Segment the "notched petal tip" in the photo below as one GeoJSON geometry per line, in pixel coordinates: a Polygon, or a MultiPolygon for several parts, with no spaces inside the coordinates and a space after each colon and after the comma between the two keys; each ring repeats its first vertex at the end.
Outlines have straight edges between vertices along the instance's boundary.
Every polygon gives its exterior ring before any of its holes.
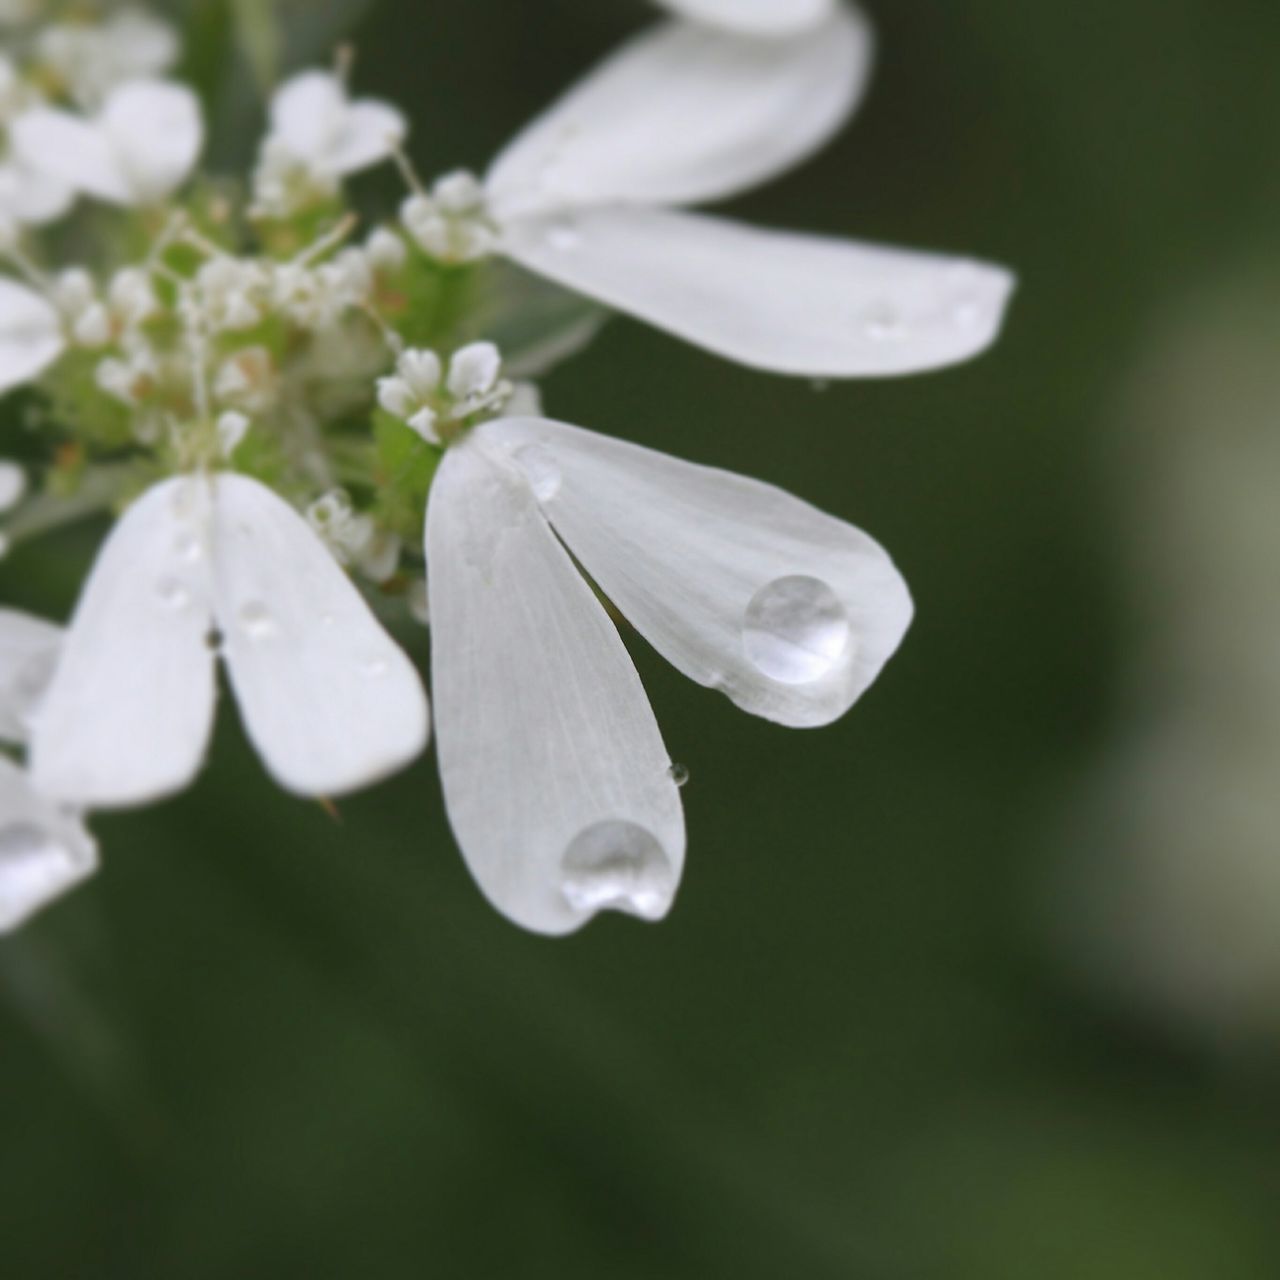
{"type": "Polygon", "coordinates": [[[562,878],[560,888],[566,904],[586,921],[601,911],[610,910],[628,914],[647,921],[657,921],[666,916],[672,906],[680,876],[657,837],[646,828],[630,821],[606,820],[587,826],[568,844],[560,865],[562,878]]]}

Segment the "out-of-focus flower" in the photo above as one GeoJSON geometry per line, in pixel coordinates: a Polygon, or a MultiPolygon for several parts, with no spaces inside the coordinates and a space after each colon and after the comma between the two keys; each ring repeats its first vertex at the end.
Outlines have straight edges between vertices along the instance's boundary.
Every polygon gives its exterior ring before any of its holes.
{"type": "Polygon", "coordinates": [[[66,346],[61,317],[48,300],[33,290],[10,280],[0,278],[0,392],[7,391],[36,377],[62,354],[66,346]]]}
{"type": "Polygon", "coordinates": [[[100,23],[62,22],[42,28],[35,42],[34,58],[83,109],[96,110],[113,90],[131,81],[154,79],[171,70],[181,54],[181,43],[174,28],[154,14],[139,8],[128,8],[111,15],[100,23]]]}
{"type": "Polygon", "coordinates": [[[116,205],[137,206],[159,203],[173,194],[189,178],[203,145],[203,124],[196,95],[184,86],[166,81],[135,81],[115,89],[107,97],[100,111],[90,119],[49,107],[38,107],[22,115],[12,124],[12,140],[18,155],[26,165],[82,193],[116,205]]]}
{"type": "Polygon", "coordinates": [[[866,21],[841,5],[823,23],[795,37],[764,41],[681,22],[666,23],[623,48],[521,133],[491,166],[482,188],[451,174],[448,191],[412,196],[404,211],[405,226],[429,254],[464,259],[494,249],[534,272],[741,363],[777,372],[818,377],[887,376],[917,372],[966,360],[987,348],[999,331],[1013,282],[1007,270],[975,262],[815,236],[765,231],[676,208],[738,194],[788,169],[816,150],[845,120],[861,96],[870,70],[872,41],[866,21]]]}
{"type": "Polygon", "coordinates": [[[251,738],[276,780],[288,790],[305,795],[339,795],[371,783],[403,766],[422,750],[428,734],[428,707],[416,670],[380,627],[359,594],[300,515],[263,485],[245,476],[224,473],[171,479],[153,487],[126,512],[98,557],[73,618],[54,677],[36,715],[31,744],[31,776],[45,795],[86,808],[121,807],[150,801],[185,787],[200,767],[211,728],[215,699],[215,659],[221,652],[251,738]]]}

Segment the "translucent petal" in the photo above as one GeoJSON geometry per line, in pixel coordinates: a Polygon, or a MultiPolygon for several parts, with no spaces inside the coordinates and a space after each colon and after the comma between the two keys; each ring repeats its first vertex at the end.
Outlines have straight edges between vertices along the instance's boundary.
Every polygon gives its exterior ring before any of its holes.
{"type": "Polygon", "coordinates": [[[431,490],[427,528],[438,749],[449,819],[471,871],[493,904],[516,923],[541,933],[563,934],[578,928],[600,909],[620,909],[650,920],[666,915],[678,884],[684,861],[684,820],[667,753],[633,664],[608,617],[539,512],[528,483],[511,462],[489,456],[475,436],[447,451],[431,490]]]}
{"type": "Polygon", "coordinates": [[[36,785],[47,794],[85,808],[118,807],[147,802],[182,789],[198,770],[206,747],[214,709],[214,655],[208,641],[211,626],[210,485],[207,480],[182,478],[161,482],[146,492],[121,518],[99,554],[71,621],[54,678],[35,716],[31,737],[31,771],[36,785]]]}
{"type": "Polygon", "coordinates": [[[375,619],[359,593],[303,518],[271,491],[248,477],[226,474],[217,479],[214,537],[216,556],[215,609],[230,677],[249,733],[271,774],[286,789],[305,795],[340,795],[377,781],[416,758],[426,744],[429,720],[426,697],[415,668],[375,619]]]}
{"type": "Polygon", "coordinates": [[[32,290],[0,277],[0,393],[22,384],[36,377],[62,353],[65,343],[58,314],[46,300],[32,290]]]}
{"type": "Polygon", "coordinates": [[[48,904],[78,885],[97,869],[97,846],[77,818],[66,813],[33,789],[23,771],[0,755],[0,935],[15,930],[48,904]]]}
{"type": "Polygon", "coordinates": [[[52,677],[63,635],[61,629],[40,619],[8,609],[0,609],[0,742],[23,743],[28,735],[30,720],[52,677]]]}
{"type": "Polygon", "coordinates": [[[761,230],[719,218],[675,211],[615,208],[518,223],[507,229],[503,249],[523,267],[739,363],[774,372],[815,377],[878,377],[914,373],[964,361],[985,350],[996,338],[1015,282],[1005,269],[972,261],[816,236],[761,230]]]}
{"type": "Polygon", "coordinates": [[[813,31],[787,39],[765,41],[678,22],[666,23],[626,45],[528,127],[501,153],[488,174],[487,189],[499,219],[616,202],[684,204],[726,197],[764,182],[805,159],[835,132],[852,111],[866,83],[872,59],[872,39],[868,25],[855,11],[844,7],[813,31]]]}
{"type": "Polygon", "coordinates": [[[531,481],[545,514],[568,548],[632,625],[671,663],[698,683],[723,690],[740,708],[793,728],[825,725],[847,712],[897,649],[913,616],[906,584],[883,549],[865,533],[770,485],[684,461],[567,425],[540,419],[507,419],[477,428],[487,447],[505,452],[531,481]]]}
{"type": "Polygon", "coordinates": [[[770,36],[792,33],[812,26],[828,17],[838,0],[659,0],[666,8],[688,19],[738,31],[770,36]]]}

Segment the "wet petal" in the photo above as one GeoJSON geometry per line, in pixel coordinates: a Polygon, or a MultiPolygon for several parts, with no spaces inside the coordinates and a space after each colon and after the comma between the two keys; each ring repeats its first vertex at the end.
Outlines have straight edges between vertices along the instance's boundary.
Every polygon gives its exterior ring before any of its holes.
{"type": "Polygon", "coordinates": [[[8,609],[0,609],[0,741],[18,743],[26,741],[32,716],[51,681],[63,635],[61,629],[40,619],[8,609]]]}
{"type": "Polygon", "coordinates": [[[905,635],[913,610],[907,587],[884,550],[865,533],[772,486],[562,424],[540,419],[508,419],[479,427],[487,446],[504,451],[529,478],[547,517],[570,551],[632,625],[671,663],[698,683],[723,690],[740,708],[793,728],[825,725],[845,713],[878,675],[905,635]]]}
{"type": "Polygon", "coordinates": [[[0,277],[0,393],[29,381],[36,377],[62,353],[65,343],[58,314],[46,300],[32,290],[0,277]]]}
{"type": "Polygon", "coordinates": [[[864,18],[844,7],[815,30],[788,39],[764,41],[678,22],[666,23],[630,42],[523,131],[496,160],[488,175],[487,189],[500,219],[616,202],[683,204],[722,198],[757,185],[799,163],[829,139],[852,111],[865,85],[871,64],[872,38],[864,18]]]}
{"type": "Polygon", "coordinates": [[[15,930],[48,904],[78,885],[96,870],[98,863],[96,845],[78,819],[61,810],[32,788],[25,773],[5,757],[0,756],[0,935],[15,930]]]}
{"type": "Polygon", "coordinates": [[[1014,281],[1004,269],[962,259],[815,236],[754,229],[725,219],[671,211],[616,208],[520,224],[508,231],[503,248],[521,266],[734,361],[771,372],[816,377],[879,377],[921,372],[969,359],[986,349],[998,335],[1014,281]]]}
{"type": "Polygon", "coordinates": [[[431,489],[427,527],[438,747],[447,808],[454,831],[472,873],[497,909],[525,928],[549,934],[570,933],[602,909],[618,909],[652,920],[667,913],[682,872],[685,840],[681,805],[661,736],[633,665],[612,623],[539,512],[528,484],[511,463],[488,456],[474,438],[448,451],[431,489]]]}
{"type": "Polygon", "coordinates": [[[272,775],[285,788],[304,795],[338,795],[369,785],[409,763],[426,745],[429,721],[426,697],[416,669],[378,623],[353,584],[301,516],[267,488],[248,477],[226,474],[217,478],[214,529],[216,617],[224,638],[223,652],[247,730],[272,775]]]}
{"type": "Polygon", "coordinates": [[[31,771],[35,785],[51,796],[87,808],[122,807],[154,800],[183,788],[199,769],[209,736],[214,708],[214,656],[208,642],[211,623],[211,577],[209,565],[209,482],[183,478],[161,482],[146,492],[121,518],[99,554],[69,627],[54,678],[35,716],[31,736],[31,771]]]}

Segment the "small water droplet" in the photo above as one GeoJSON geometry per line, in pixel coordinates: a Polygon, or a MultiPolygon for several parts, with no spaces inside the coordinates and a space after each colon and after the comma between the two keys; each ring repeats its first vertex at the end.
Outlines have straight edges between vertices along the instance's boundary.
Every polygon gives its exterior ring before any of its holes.
{"type": "Polygon", "coordinates": [[[905,321],[897,309],[887,303],[880,303],[869,309],[861,319],[866,335],[873,340],[880,342],[892,341],[903,338],[906,333],[905,321]]]}
{"type": "Polygon", "coordinates": [[[30,822],[18,821],[0,828],[0,930],[12,928],[83,877],[90,870],[90,859],[47,827],[30,822]]]}
{"type": "Polygon", "coordinates": [[[275,635],[278,629],[275,621],[266,605],[260,601],[252,601],[241,607],[238,616],[239,624],[249,638],[256,641],[268,639],[275,635]]]}
{"type": "Polygon", "coordinates": [[[191,593],[187,586],[176,578],[167,577],[160,580],[156,586],[156,596],[162,607],[175,612],[179,612],[187,608],[191,601],[191,593]]]}
{"type": "Polygon", "coordinates": [[[678,788],[683,788],[688,784],[690,777],[690,772],[687,766],[679,763],[673,763],[668,770],[670,776],[674,784],[678,788]]]}
{"type": "Polygon", "coordinates": [[[384,677],[390,672],[390,663],[383,657],[372,657],[364,660],[361,665],[362,672],[371,679],[379,679],[384,677]]]}
{"type": "Polygon", "coordinates": [[[972,330],[978,327],[982,319],[983,313],[982,307],[975,299],[965,298],[954,303],[952,309],[952,317],[957,326],[967,330],[972,330]]]}
{"type": "Polygon", "coordinates": [[[782,684],[801,685],[812,683],[828,675],[845,657],[851,645],[851,627],[847,611],[827,583],[809,576],[797,575],[780,578],[763,587],[750,601],[744,617],[743,640],[746,657],[762,674],[782,684]]]}
{"type": "Polygon", "coordinates": [[[516,451],[515,460],[531,486],[535,497],[540,502],[547,502],[554,498],[559,491],[562,481],[561,472],[550,450],[540,444],[528,444],[516,451]]]}
{"type": "Polygon", "coordinates": [[[195,533],[187,531],[182,533],[175,539],[174,550],[179,559],[187,563],[196,563],[202,558],[203,550],[199,537],[195,533]]]}
{"type": "Polygon", "coordinates": [[[579,247],[582,242],[582,235],[576,226],[568,222],[559,222],[551,225],[546,232],[546,239],[549,246],[557,252],[570,252],[579,247]]]}
{"type": "Polygon", "coordinates": [[[603,910],[619,910],[651,921],[662,917],[668,909],[676,887],[676,877],[668,857],[657,839],[640,825],[620,820],[606,820],[585,828],[569,845],[561,862],[563,897],[576,912],[588,913],[603,910]]]}
{"type": "Polygon", "coordinates": [[[327,612],[321,615],[320,622],[321,626],[326,629],[330,629],[336,625],[336,615],[330,612],[327,612]]]}

